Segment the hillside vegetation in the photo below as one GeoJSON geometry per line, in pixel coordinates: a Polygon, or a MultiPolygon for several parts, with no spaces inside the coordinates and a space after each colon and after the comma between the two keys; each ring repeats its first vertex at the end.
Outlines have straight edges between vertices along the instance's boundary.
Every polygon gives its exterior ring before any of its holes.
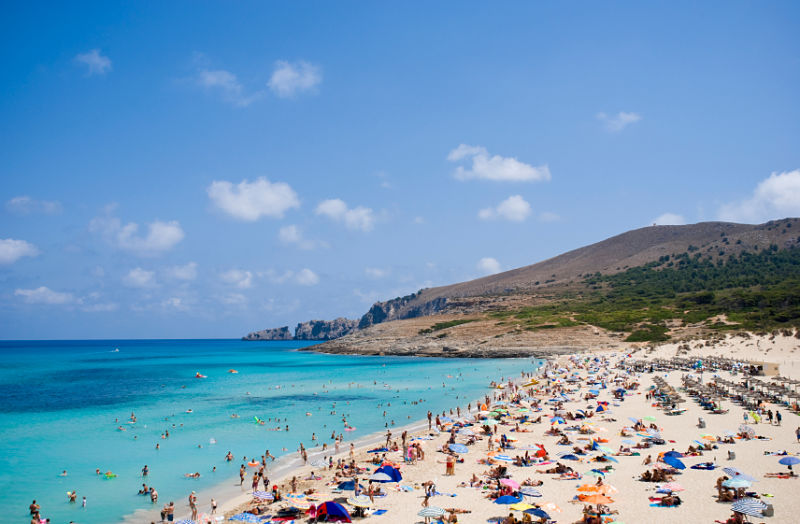
{"type": "Polygon", "coordinates": [[[715,330],[745,329],[758,330],[800,326],[800,248],[779,250],[776,244],[755,252],[745,251],[719,258],[691,251],[676,255],[665,255],[652,262],[612,274],[595,273],[582,279],[586,288],[556,294],[548,304],[509,310],[498,310],[488,314],[500,324],[512,324],[531,331],[587,324],[612,331],[630,333],[626,340],[631,342],[668,340],[669,327],[696,324],[715,330]]]}

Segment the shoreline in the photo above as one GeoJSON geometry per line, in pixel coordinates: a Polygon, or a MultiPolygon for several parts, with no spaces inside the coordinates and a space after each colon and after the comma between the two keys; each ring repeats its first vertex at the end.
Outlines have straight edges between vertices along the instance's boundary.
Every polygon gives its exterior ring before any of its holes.
{"type": "MultiPolygon", "coordinates": [[[[239,475],[233,476],[199,492],[195,493],[199,499],[198,507],[207,507],[212,496],[218,502],[217,515],[227,516],[253,500],[248,479],[251,472],[248,468],[248,475],[241,486],[237,483],[239,475]]],[[[271,484],[281,484],[289,480],[294,475],[299,475],[304,469],[317,470],[310,463],[325,457],[343,458],[349,455],[349,446],[343,446],[337,455],[332,447],[325,451],[312,451],[321,447],[308,449],[308,465],[302,462],[299,452],[295,451],[280,456],[266,468],[271,484]]],[[[160,501],[149,509],[142,508],[121,517],[117,524],[137,524],[155,522],[160,522],[160,511],[164,501],[160,501]]],[[[349,442],[342,443],[353,444],[356,457],[363,456],[369,448],[385,438],[384,430],[379,430],[349,442]]],[[[421,418],[401,426],[388,427],[396,436],[407,430],[410,437],[416,436],[428,426],[427,418],[421,418]]],[[[175,522],[191,517],[185,494],[185,498],[176,500],[175,522]]],[[[548,363],[546,358],[525,356],[520,358],[531,364],[530,358],[537,358],[542,361],[537,368],[529,373],[536,374],[548,363]]],[[[466,404],[474,404],[478,400],[465,401],[461,407],[466,414],[466,404]]],[[[475,414],[478,409],[476,404],[469,414],[475,414]]],[[[492,391],[491,387],[487,384],[482,389],[492,391]]],[[[517,383],[522,379],[515,377],[512,381],[517,383]]],[[[292,351],[305,351],[304,347],[292,351]]],[[[455,405],[448,408],[457,409],[455,405]]],[[[363,356],[358,353],[353,356],[363,356]]]]}

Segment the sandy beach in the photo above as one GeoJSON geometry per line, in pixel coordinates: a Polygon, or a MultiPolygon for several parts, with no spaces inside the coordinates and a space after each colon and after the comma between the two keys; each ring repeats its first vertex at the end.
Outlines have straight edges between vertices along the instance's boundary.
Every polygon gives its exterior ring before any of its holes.
{"type": "MultiPolygon", "coordinates": [[[[436,492],[426,501],[429,507],[461,510],[444,516],[464,523],[502,521],[511,515],[521,521],[526,515],[512,506],[493,502],[498,486],[524,503],[544,509],[552,523],[583,522],[585,507],[607,494],[610,514],[602,522],[723,522],[732,517],[732,501],[718,501],[717,480],[727,475],[722,468],[736,468],[748,479],[743,490],[774,509],[774,517],[743,517],[755,522],[794,522],[800,508],[798,477],[770,478],[766,474],[790,472],[779,460],[797,455],[799,443],[794,433],[800,422],[787,406],[767,403],[760,424],[740,404],[725,398],[716,407],[725,413],[711,413],[681,388],[684,370],[635,373],[630,366],[635,362],[679,357],[703,360],[713,357],[778,363],[780,376],[800,381],[796,338],[787,335],[729,336],[712,342],[700,341],[666,344],[653,348],[630,348],[626,351],[599,351],[559,357],[549,362],[537,384],[523,388],[530,378],[520,376],[503,388],[485,391],[491,397],[486,409],[466,415],[466,406],[461,406],[463,419],[449,412],[438,414],[441,427],[429,431],[424,411],[420,413],[420,422],[405,428],[391,428],[390,449],[408,431],[407,444],[420,444],[425,459],[408,462],[401,451],[371,453],[367,450],[385,445],[385,435],[374,435],[359,444],[354,456],[366,494],[369,478],[384,460],[396,464],[403,478],[399,483],[373,483],[386,494],[366,504],[367,521],[407,523],[425,522],[419,514],[425,500],[426,484],[432,482],[436,492]],[[642,482],[641,473],[661,469],[670,473],[679,506],[660,506],[659,482],[642,482]],[[676,405],[681,414],[671,415],[648,394],[656,385],[656,379],[662,388],[670,385],[683,400],[676,405]],[[451,436],[468,451],[451,455],[457,459],[453,475],[446,475],[447,446],[451,436]],[[684,469],[676,469],[658,460],[660,454],[675,450],[684,469]],[[518,495],[518,486],[527,482],[542,496],[518,495]],[[740,438],[746,411],[748,426],[758,438],[740,438]],[[560,464],[571,469],[569,475],[542,472],[560,464]],[[766,410],[781,413],[781,424],[767,422],[766,410]],[[512,460],[527,454],[531,465],[517,465],[512,460]],[[701,444],[711,447],[696,455],[685,453],[701,444]],[[640,448],[655,435],[665,443],[640,448]],[[712,470],[691,468],[704,462],[717,466],[712,470]],[[500,451],[500,441],[505,435],[511,447],[500,451]],[[487,419],[492,426],[491,438],[482,428],[487,419]],[[462,429],[453,429],[450,419],[464,422],[462,429]],[[506,468],[499,475],[489,475],[498,466],[506,468]],[[613,392],[621,386],[626,390],[616,399],[613,392]],[[541,445],[548,455],[536,457],[541,445]],[[559,458],[576,450],[583,454],[559,458]],[[583,503],[577,495],[594,497],[583,503]],[[642,464],[649,455],[653,465],[642,464]],[[558,445],[565,437],[571,444],[558,445]],[[503,416],[490,413],[499,408],[503,416]],[[697,427],[702,417],[706,427],[697,427]],[[597,488],[598,475],[604,487],[597,488]],[[635,428],[633,420],[645,424],[635,428]],[[621,446],[630,450],[620,455],[621,446]]],[[[353,491],[339,491],[332,480],[344,480],[348,473],[342,470],[303,466],[297,457],[281,468],[267,467],[267,475],[284,495],[282,502],[256,504],[249,491],[221,502],[217,513],[227,518],[260,505],[261,515],[276,515],[279,509],[292,506],[290,478],[298,478],[295,493],[311,492],[297,506],[337,501],[352,513],[353,491]],[[312,471],[321,479],[308,481],[312,471]]],[[[704,370],[690,375],[705,384],[717,378],[737,383],[747,379],[742,372],[704,370]]],[[[335,459],[350,463],[346,443],[335,459]]],[[[302,512],[297,521],[312,521],[312,513],[302,512]]],[[[310,449],[310,463],[322,453],[310,449]]],[[[768,375],[754,379],[775,383],[768,375]]]]}

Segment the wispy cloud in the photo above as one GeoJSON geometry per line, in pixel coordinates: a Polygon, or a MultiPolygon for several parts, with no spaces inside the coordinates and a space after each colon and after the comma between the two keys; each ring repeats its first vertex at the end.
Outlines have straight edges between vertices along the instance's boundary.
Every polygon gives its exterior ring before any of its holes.
{"type": "Polygon", "coordinates": [[[682,215],[668,212],[660,215],[654,219],[652,223],[655,225],[682,225],[686,223],[685,219],[682,215]]]}
{"type": "Polygon", "coordinates": [[[85,53],[79,54],[74,57],[75,62],[85,67],[87,71],[87,76],[100,75],[104,75],[112,70],[112,63],[109,57],[106,56],[101,53],[100,49],[93,49],[85,53]]]}
{"type": "Polygon", "coordinates": [[[106,215],[92,219],[89,225],[90,232],[98,233],[102,235],[108,243],[118,248],[132,253],[139,256],[154,256],[170,250],[186,236],[178,221],[164,221],[156,220],[148,224],[146,234],[139,234],[139,224],[132,222],[123,225],[121,221],[109,213],[114,208],[112,206],[107,209],[106,215]]]}
{"type": "Polygon", "coordinates": [[[220,277],[222,281],[228,284],[233,285],[240,289],[247,289],[252,287],[252,283],[253,275],[251,271],[236,269],[232,269],[221,274],[220,277]]]}
{"type": "Polygon", "coordinates": [[[288,184],[281,182],[272,183],[262,177],[252,182],[245,180],[234,186],[230,181],[214,181],[207,189],[207,193],[213,204],[218,208],[234,218],[244,221],[255,221],[263,217],[282,218],[289,209],[300,207],[300,202],[295,192],[288,184]]]}
{"type": "Polygon", "coordinates": [[[255,91],[247,94],[245,89],[235,74],[229,71],[222,69],[213,70],[201,69],[198,73],[197,80],[198,84],[209,91],[217,92],[227,102],[239,107],[246,107],[260,98],[264,95],[264,91],[255,91]]]}
{"type": "Polygon", "coordinates": [[[322,82],[322,75],[319,67],[304,61],[292,63],[285,61],[277,61],[273,72],[268,83],[268,87],[279,97],[284,98],[290,98],[300,93],[314,90],[322,82]]]}
{"type": "Polygon", "coordinates": [[[287,270],[280,272],[271,269],[259,274],[259,276],[267,278],[271,283],[276,284],[293,283],[305,286],[312,286],[317,284],[320,280],[319,276],[313,271],[307,268],[304,268],[297,271],[291,270],[287,270]]]}
{"type": "Polygon", "coordinates": [[[164,271],[168,278],[171,278],[175,280],[188,281],[196,280],[197,274],[197,268],[198,266],[196,262],[190,262],[186,264],[168,267],[164,271]]]}
{"type": "Polygon", "coordinates": [[[780,218],[800,216],[800,169],[787,172],[773,172],[770,176],[759,183],[751,196],[743,200],[726,204],[721,207],[718,214],[720,219],[728,221],[758,223],[780,218]]]}
{"type": "Polygon", "coordinates": [[[552,179],[548,166],[544,165],[536,167],[518,160],[512,157],[503,157],[499,155],[490,155],[485,147],[462,144],[448,153],[447,160],[451,162],[470,162],[472,166],[466,167],[462,165],[457,167],[454,173],[455,178],[461,180],[478,179],[494,181],[509,181],[513,182],[534,181],[546,181],[552,179]]]}
{"type": "Polygon", "coordinates": [[[38,255],[39,251],[35,245],[23,240],[9,238],[7,239],[0,239],[0,265],[11,264],[23,257],[34,257],[38,255]]]}
{"type": "Polygon", "coordinates": [[[123,279],[123,283],[128,287],[141,288],[147,288],[152,287],[156,284],[154,271],[150,271],[137,267],[138,268],[131,269],[123,279]]]}
{"type": "Polygon", "coordinates": [[[321,202],[317,207],[315,211],[317,215],[325,216],[337,222],[344,223],[348,229],[368,232],[374,228],[375,218],[374,211],[370,208],[359,206],[350,209],[342,199],[329,199],[321,202]]]}
{"type": "Polygon", "coordinates": [[[34,289],[16,289],[14,295],[22,298],[27,303],[31,304],[60,305],[71,304],[75,302],[75,298],[71,293],[59,292],[54,291],[44,285],[34,289]]]}
{"type": "Polygon", "coordinates": [[[57,201],[36,200],[26,195],[15,197],[7,201],[5,207],[10,212],[19,215],[27,215],[39,213],[44,214],[59,214],[62,210],[62,205],[57,201]]]}
{"type": "Polygon", "coordinates": [[[281,242],[286,245],[293,245],[300,249],[307,250],[311,250],[320,247],[328,247],[327,242],[307,239],[304,235],[302,229],[296,225],[287,225],[280,228],[278,233],[278,237],[281,242]]]}
{"type": "Polygon", "coordinates": [[[531,214],[531,206],[521,195],[513,195],[508,198],[495,207],[491,207],[479,210],[478,217],[484,220],[499,219],[504,219],[509,221],[522,222],[531,214]]]}
{"type": "Polygon", "coordinates": [[[642,120],[642,118],[640,114],[632,112],[620,112],[615,115],[608,115],[603,112],[596,114],[596,118],[602,122],[607,131],[612,132],[620,132],[630,125],[642,120]]]}
{"type": "Polygon", "coordinates": [[[385,277],[389,275],[390,271],[387,269],[378,268],[370,267],[366,267],[365,270],[365,275],[370,278],[376,279],[380,279],[385,277]]]}
{"type": "Polygon", "coordinates": [[[498,260],[492,257],[484,257],[479,260],[476,267],[480,271],[485,275],[489,275],[501,272],[501,266],[498,260]]]}

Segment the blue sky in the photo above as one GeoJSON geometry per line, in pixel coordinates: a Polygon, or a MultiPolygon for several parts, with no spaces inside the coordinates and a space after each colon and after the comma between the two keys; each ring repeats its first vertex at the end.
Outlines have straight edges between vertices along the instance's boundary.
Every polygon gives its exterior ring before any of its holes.
{"type": "Polygon", "coordinates": [[[164,2],[138,3],[88,2],[75,5],[8,5],[0,23],[0,140],[0,338],[237,337],[251,330],[315,318],[358,317],[376,300],[529,264],[645,224],[725,219],[752,223],[800,214],[800,7],[794,2],[577,2],[569,4],[517,2],[373,2],[164,2]]]}

